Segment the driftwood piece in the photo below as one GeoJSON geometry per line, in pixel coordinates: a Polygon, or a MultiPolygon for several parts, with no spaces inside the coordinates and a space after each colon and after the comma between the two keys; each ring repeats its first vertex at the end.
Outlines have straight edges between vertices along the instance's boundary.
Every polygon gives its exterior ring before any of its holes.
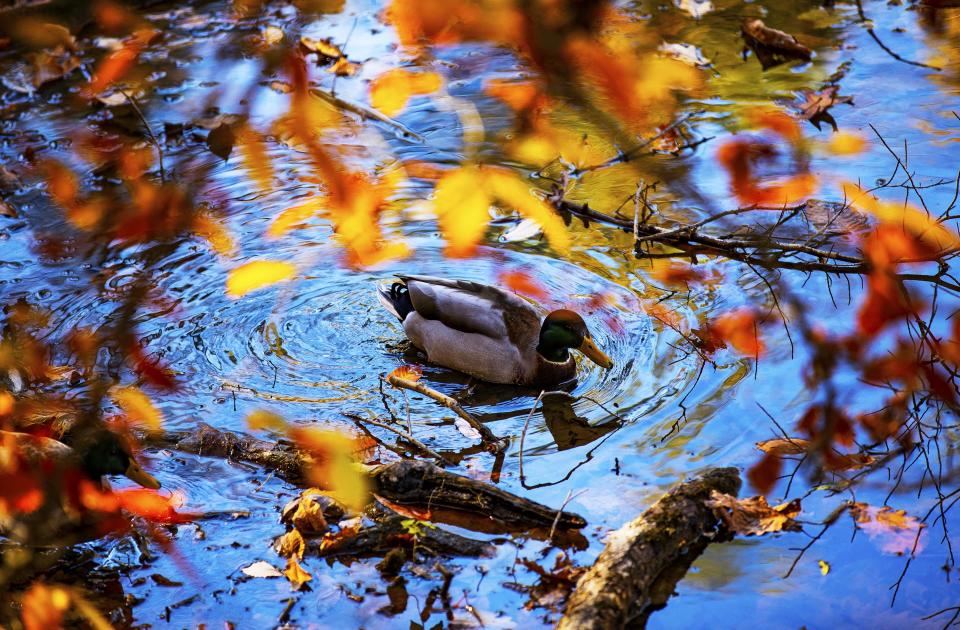
{"type": "MultiPolygon", "coordinates": [[[[580,516],[571,512],[556,510],[483,482],[449,472],[428,462],[413,460],[402,460],[373,468],[370,473],[374,493],[400,505],[429,510],[440,509],[473,515],[476,521],[504,524],[510,530],[552,529],[563,530],[584,528],[586,521],[580,516]]],[[[144,436],[144,442],[198,455],[218,457],[255,464],[275,473],[289,482],[300,485],[306,483],[304,471],[311,463],[309,456],[290,445],[274,443],[212,427],[202,423],[193,431],[144,436]]]]}
{"type": "Polygon", "coordinates": [[[314,539],[308,542],[307,553],[324,557],[347,556],[357,557],[384,556],[395,548],[407,549],[409,553],[416,552],[434,556],[461,557],[481,557],[494,555],[495,547],[490,543],[469,538],[427,525],[418,527],[417,535],[411,534],[408,524],[410,519],[400,515],[391,515],[360,531],[356,535],[329,540],[325,542],[321,539],[314,539]]]}
{"type": "Polygon", "coordinates": [[[431,510],[438,508],[472,513],[519,529],[550,528],[555,524],[558,530],[585,528],[586,520],[574,513],[556,510],[508,492],[492,485],[448,472],[428,462],[409,460],[403,460],[376,469],[372,474],[378,494],[398,504],[431,510]]]}
{"type": "Polygon", "coordinates": [[[722,532],[716,517],[705,503],[712,490],[736,496],[741,484],[738,472],[734,467],[711,470],[672,489],[641,515],[611,534],[606,546],[591,569],[580,578],[557,630],[596,630],[643,626],[652,606],[663,605],[674,584],[682,577],[690,563],[722,532]]]}
{"type": "Polygon", "coordinates": [[[194,431],[169,433],[159,436],[149,435],[143,440],[147,443],[197,455],[219,457],[230,460],[248,462],[262,467],[277,474],[281,478],[298,485],[305,482],[304,469],[309,460],[307,455],[290,446],[218,429],[204,423],[200,423],[194,431]]]}

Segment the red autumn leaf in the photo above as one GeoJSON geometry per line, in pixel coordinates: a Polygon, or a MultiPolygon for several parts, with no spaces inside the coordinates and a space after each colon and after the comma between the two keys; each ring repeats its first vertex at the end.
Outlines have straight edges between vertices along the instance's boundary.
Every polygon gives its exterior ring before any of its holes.
{"type": "Polygon", "coordinates": [[[545,300],[549,298],[549,294],[543,286],[526,272],[521,270],[514,271],[503,271],[498,274],[498,283],[508,289],[516,293],[539,300],[545,300]]]}
{"type": "Polygon", "coordinates": [[[760,493],[766,495],[771,491],[780,475],[783,464],[783,459],[774,453],[767,453],[760,461],[749,469],[747,475],[750,484],[760,493]]]}
{"type": "Polygon", "coordinates": [[[101,93],[108,87],[125,77],[129,71],[136,63],[140,55],[149,43],[158,33],[151,29],[143,29],[136,32],[124,42],[123,47],[109,54],[99,65],[86,90],[87,94],[91,97],[101,93]]]}

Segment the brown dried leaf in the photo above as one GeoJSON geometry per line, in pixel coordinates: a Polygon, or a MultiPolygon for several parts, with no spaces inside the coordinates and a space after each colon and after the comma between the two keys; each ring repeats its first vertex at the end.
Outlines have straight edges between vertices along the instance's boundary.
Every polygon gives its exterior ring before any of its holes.
{"type": "Polygon", "coordinates": [[[812,51],[804,45],[800,44],[794,36],[782,31],[768,27],[761,19],[752,19],[745,22],[741,28],[742,35],[748,47],[754,51],[764,70],[794,59],[807,61],[811,59],[812,51]]]}
{"type": "Polygon", "coordinates": [[[711,496],[705,503],[724,524],[735,532],[744,535],[762,535],[768,533],[783,531],[799,531],[802,527],[793,519],[801,513],[800,498],[771,508],[764,497],[760,496],[739,500],[733,496],[712,491],[711,496]]]}
{"type": "Polygon", "coordinates": [[[828,110],[834,105],[843,104],[853,105],[853,97],[838,95],[839,87],[833,84],[819,91],[807,90],[802,91],[805,100],[799,107],[798,117],[809,121],[819,129],[821,122],[828,122],[836,133],[838,130],[837,123],[828,110]]]}
{"type": "Polygon", "coordinates": [[[756,448],[766,453],[781,456],[786,455],[803,454],[809,449],[810,441],[800,438],[776,438],[755,443],[756,448]]]}

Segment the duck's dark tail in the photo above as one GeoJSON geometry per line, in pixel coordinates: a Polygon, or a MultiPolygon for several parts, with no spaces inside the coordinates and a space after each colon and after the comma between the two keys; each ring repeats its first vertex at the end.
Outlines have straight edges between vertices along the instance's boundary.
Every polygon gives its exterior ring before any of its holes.
{"type": "Polygon", "coordinates": [[[388,287],[382,285],[378,287],[378,296],[384,307],[392,313],[402,322],[403,322],[408,314],[414,310],[407,287],[403,283],[398,281],[393,283],[388,287]]]}

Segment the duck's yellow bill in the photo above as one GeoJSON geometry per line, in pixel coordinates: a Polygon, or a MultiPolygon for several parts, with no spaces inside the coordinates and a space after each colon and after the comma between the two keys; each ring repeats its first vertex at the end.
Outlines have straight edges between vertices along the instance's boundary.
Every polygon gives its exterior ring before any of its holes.
{"type": "Polygon", "coordinates": [[[125,476],[146,488],[155,490],[162,487],[158,480],[144,470],[136,461],[131,458],[127,469],[124,474],[125,476]]]}
{"type": "Polygon", "coordinates": [[[603,368],[608,369],[613,367],[613,361],[602,351],[598,348],[590,337],[585,337],[578,349],[583,354],[592,361],[603,368]]]}

